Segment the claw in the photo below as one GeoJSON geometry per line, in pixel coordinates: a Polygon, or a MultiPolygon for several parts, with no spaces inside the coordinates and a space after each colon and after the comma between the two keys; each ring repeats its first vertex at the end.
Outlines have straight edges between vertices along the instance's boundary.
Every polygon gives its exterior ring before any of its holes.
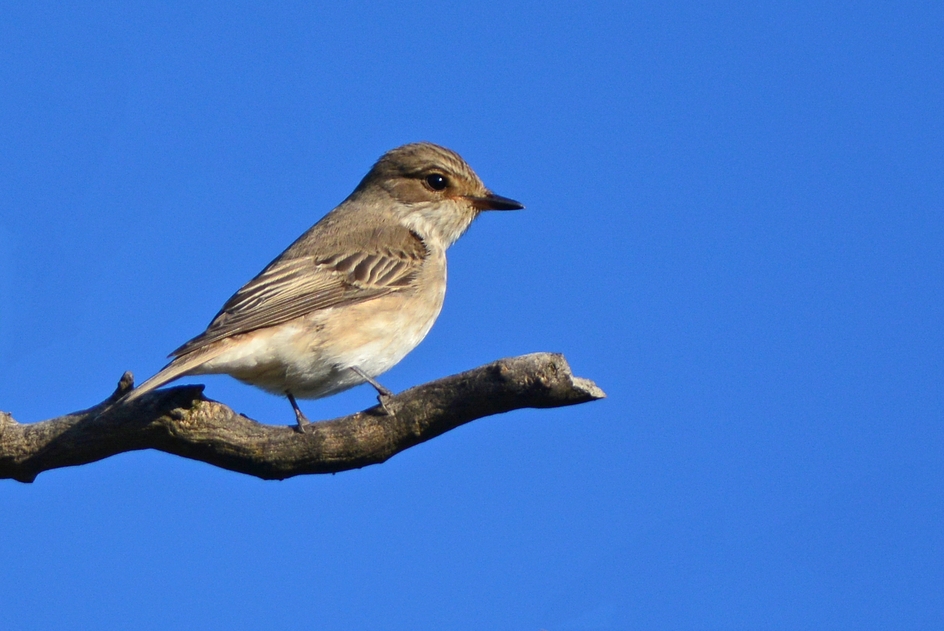
{"type": "Polygon", "coordinates": [[[298,406],[294,397],[290,392],[286,391],[286,394],[292,406],[296,416],[296,425],[295,430],[300,433],[304,433],[307,426],[310,425],[310,422],[298,406]]]}
{"type": "Polygon", "coordinates": [[[388,408],[387,404],[392,398],[393,394],[380,393],[377,397],[380,406],[384,413],[389,416],[393,416],[393,412],[388,408]]]}
{"type": "Polygon", "coordinates": [[[382,385],[357,367],[351,367],[350,369],[367,382],[371,384],[378,392],[378,400],[381,407],[387,415],[393,415],[387,405],[390,399],[394,397],[394,393],[382,385]]]}

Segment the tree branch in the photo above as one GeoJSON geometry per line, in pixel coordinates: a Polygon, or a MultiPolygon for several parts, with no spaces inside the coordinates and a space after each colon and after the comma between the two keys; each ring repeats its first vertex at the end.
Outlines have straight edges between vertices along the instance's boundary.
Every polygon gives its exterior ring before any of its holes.
{"type": "Polygon", "coordinates": [[[230,470],[267,479],[283,479],[301,474],[332,473],[384,462],[393,455],[478,418],[522,408],[552,408],[587,402],[606,396],[593,382],[573,376],[565,359],[560,354],[538,353],[503,360],[406,390],[387,401],[388,416],[377,406],[350,416],[314,423],[301,434],[292,426],[264,425],[237,413],[225,405],[202,397],[203,386],[182,386],[151,392],[128,404],[115,403],[134,386],[130,372],[123,375],[114,394],[100,404],[86,410],[32,424],[19,424],[8,414],[0,412],[0,477],[31,483],[42,471],[93,462],[119,453],[150,448],[201,461],[230,470]]]}

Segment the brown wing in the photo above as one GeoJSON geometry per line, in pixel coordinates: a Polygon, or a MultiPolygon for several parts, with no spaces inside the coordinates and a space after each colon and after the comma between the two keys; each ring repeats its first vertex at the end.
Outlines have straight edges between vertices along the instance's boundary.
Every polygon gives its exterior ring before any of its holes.
{"type": "Polygon", "coordinates": [[[409,233],[405,240],[401,234],[397,239],[379,239],[377,234],[365,235],[364,246],[355,252],[342,252],[277,259],[230,298],[205,331],[173,352],[171,357],[180,357],[225,337],[279,324],[318,310],[357,303],[403,289],[409,285],[418,272],[427,254],[426,247],[417,235],[409,233]]]}

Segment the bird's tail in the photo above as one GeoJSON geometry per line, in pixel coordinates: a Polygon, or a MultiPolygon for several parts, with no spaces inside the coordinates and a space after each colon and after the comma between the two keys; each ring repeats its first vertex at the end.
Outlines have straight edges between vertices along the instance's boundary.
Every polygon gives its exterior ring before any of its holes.
{"type": "Polygon", "coordinates": [[[216,356],[219,352],[209,352],[204,351],[185,354],[174,359],[156,374],[137,387],[122,398],[121,402],[130,402],[151,391],[179,378],[193,373],[195,369],[216,356]]]}

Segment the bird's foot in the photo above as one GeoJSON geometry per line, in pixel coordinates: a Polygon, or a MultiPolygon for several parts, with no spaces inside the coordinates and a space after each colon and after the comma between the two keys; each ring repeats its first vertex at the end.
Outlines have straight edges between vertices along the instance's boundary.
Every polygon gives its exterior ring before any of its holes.
{"type": "Polygon", "coordinates": [[[351,367],[351,370],[376,389],[378,393],[378,401],[381,408],[386,415],[392,416],[393,414],[387,404],[395,396],[393,392],[368,375],[357,367],[351,367]]]}
{"type": "Polygon", "coordinates": [[[377,398],[381,409],[388,416],[393,416],[393,413],[387,404],[389,403],[393,396],[393,392],[387,391],[387,392],[378,394],[377,398]]]}
{"type": "Polygon", "coordinates": [[[301,433],[305,433],[307,426],[311,424],[310,422],[298,406],[294,396],[289,392],[285,392],[293,408],[296,418],[296,422],[295,431],[301,433]]]}
{"type": "Polygon", "coordinates": [[[306,429],[311,423],[304,414],[299,411],[296,415],[296,426],[294,427],[295,431],[301,433],[305,433],[306,429]]]}

